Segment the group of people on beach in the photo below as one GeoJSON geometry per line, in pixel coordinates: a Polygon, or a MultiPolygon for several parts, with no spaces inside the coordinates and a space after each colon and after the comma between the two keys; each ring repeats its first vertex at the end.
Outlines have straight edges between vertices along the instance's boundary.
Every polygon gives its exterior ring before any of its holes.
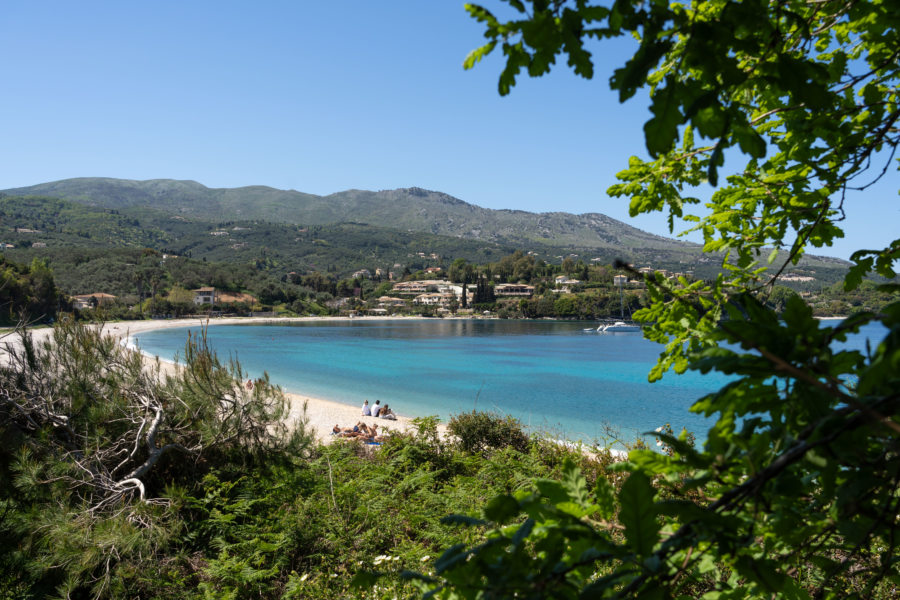
{"type": "Polygon", "coordinates": [[[361,421],[351,428],[342,428],[336,424],[333,429],[333,434],[340,437],[360,439],[368,443],[380,443],[385,438],[377,432],[378,427],[376,424],[368,425],[361,421]]]}
{"type": "Polygon", "coordinates": [[[365,400],[364,404],[362,407],[362,416],[368,416],[379,417],[384,419],[393,420],[397,419],[396,415],[390,408],[388,404],[384,404],[383,408],[380,404],[380,400],[376,400],[374,405],[370,407],[368,400],[365,400]]]}
{"type": "MultiPolygon", "coordinates": [[[[360,439],[368,443],[380,443],[384,437],[378,433],[378,425],[375,424],[369,425],[359,420],[352,428],[341,428],[337,423],[332,430],[332,434],[340,437],[360,439]]],[[[376,400],[372,407],[366,399],[362,408],[362,416],[377,417],[390,420],[397,420],[396,416],[387,404],[381,405],[380,400],[376,400]]]]}

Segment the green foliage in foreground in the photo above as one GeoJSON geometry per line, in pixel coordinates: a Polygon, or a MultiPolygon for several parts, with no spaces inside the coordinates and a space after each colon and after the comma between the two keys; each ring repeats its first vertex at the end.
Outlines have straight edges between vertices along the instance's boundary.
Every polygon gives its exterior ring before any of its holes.
{"type": "Polygon", "coordinates": [[[158,369],[146,366],[140,353],[124,348],[114,338],[102,335],[100,328],[83,326],[67,321],[56,326],[50,339],[38,344],[25,331],[16,346],[9,347],[0,370],[0,504],[0,535],[4,539],[0,582],[14,589],[30,589],[38,598],[48,593],[114,595],[129,564],[139,564],[158,553],[182,531],[183,523],[174,501],[182,489],[189,489],[214,464],[252,465],[286,452],[301,453],[310,444],[302,422],[288,429],[285,396],[263,378],[249,391],[241,384],[244,374],[236,363],[223,363],[207,348],[204,337],[187,340],[184,368],[162,379],[158,369]]]}
{"type": "MultiPolygon", "coordinates": [[[[799,298],[767,293],[781,274],[810,248],[826,246],[842,235],[843,204],[863,180],[877,180],[890,169],[900,140],[900,6],[897,2],[713,1],[687,4],[622,0],[607,6],[580,0],[506,0],[514,17],[503,21],[482,6],[466,5],[472,16],[484,25],[487,43],[468,55],[467,68],[498,48],[506,61],[499,79],[500,94],[508,94],[522,70],[534,78],[548,72],[560,54],[581,77],[593,78],[594,66],[587,42],[631,35],[639,49],[609,80],[623,102],[647,86],[652,116],[643,126],[649,159],[632,157],[609,194],[630,197],[632,214],[667,211],[671,228],[685,220],[704,236],[704,252],[724,252],[723,273],[712,282],[668,282],[659,277],[646,277],[650,303],[634,317],[647,323],[645,336],[666,346],[650,381],[670,370],[717,370],[735,378],[692,408],[716,419],[702,451],[660,432],[671,452],[634,451],[617,469],[627,478],[617,493],[600,483],[592,493],[574,468],[567,471],[562,484],[540,481],[526,490],[493,498],[479,520],[461,520],[491,530],[474,544],[452,545],[436,564],[437,575],[416,578],[431,598],[800,598],[895,597],[900,593],[900,495],[900,304],[895,283],[880,288],[891,298],[874,312],[859,312],[833,328],[822,328],[799,298]],[[834,343],[873,321],[886,327],[885,338],[868,353],[841,351],[834,343]],[[703,183],[713,187],[704,211],[688,212],[700,199],[691,195],[703,183]],[[785,308],[781,318],[757,298],[767,296],[785,308]]],[[[884,248],[858,250],[843,288],[854,291],[869,272],[894,279],[900,239],[884,248]]]]}

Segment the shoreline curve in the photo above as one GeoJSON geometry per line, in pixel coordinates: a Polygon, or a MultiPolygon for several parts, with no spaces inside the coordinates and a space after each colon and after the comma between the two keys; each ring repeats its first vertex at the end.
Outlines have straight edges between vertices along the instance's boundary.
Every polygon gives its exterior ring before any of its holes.
{"type": "MultiPolygon", "coordinates": [[[[327,443],[337,438],[331,435],[332,427],[336,424],[342,427],[351,427],[359,421],[371,425],[376,424],[381,431],[413,431],[414,427],[412,418],[397,414],[397,420],[361,416],[361,407],[306,394],[301,391],[287,391],[279,385],[288,401],[289,409],[287,420],[291,421],[306,417],[309,428],[320,442],[327,443]],[[307,409],[304,416],[304,404],[307,409]]],[[[114,337],[130,348],[140,352],[131,339],[134,334],[164,329],[244,324],[283,324],[295,322],[333,322],[355,320],[348,317],[218,317],[214,318],[191,318],[156,320],[117,321],[102,324],[104,333],[114,337]]],[[[178,367],[178,363],[141,351],[147,362],[159,360],[162,374],[173,374],[178,367]]],[[[368,321],[378,321],[424,319],[424,317],[356,317],[368,321]]],[[[29,329],[36,341],[48,337],[53,328],[29,329]]],[[[5,360],[6,348],[0,348],[0,361],[5,360]]],[[[446,434],[446,425],[440,423],[439,428],[442,434],[446,434]]],[[[8,343],[15,345],[15,341],[6,339],[8,343]]]]}

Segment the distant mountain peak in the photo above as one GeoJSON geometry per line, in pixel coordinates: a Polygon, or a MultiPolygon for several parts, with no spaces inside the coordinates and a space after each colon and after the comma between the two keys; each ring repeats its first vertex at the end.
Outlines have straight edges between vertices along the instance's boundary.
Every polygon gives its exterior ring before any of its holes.
{"type": "Polygon", "coordinates": [[[447,205],[468,206],[474,206],[462,200],[440,191],[429,190],[421,187],[413,186],[413,187],[390,189],[392,190],[381,190],[377,194],[392,196],[405,195],[420,198],[430,199],[447,205]]]}

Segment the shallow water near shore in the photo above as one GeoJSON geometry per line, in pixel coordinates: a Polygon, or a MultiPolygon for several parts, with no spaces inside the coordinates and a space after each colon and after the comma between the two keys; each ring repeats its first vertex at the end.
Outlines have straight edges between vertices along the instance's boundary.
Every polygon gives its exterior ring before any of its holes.
{"type": "MultiPolygon", "coordinates": [[[[688,410],[693,402],[727,382],[722,374],[668,373],[660,382],[648,383],[646,378],[662,347],[643,339],[639,333],[603,334],[583,330],[593,323],[575,322],[482,320],[362,320],[290,323],[286,324],[217,326],[208,328],[209,345],[222,357],[235,355],[252,377],[265,372],[286,390],[355,405],[378,399],[406,417],[437,415],[446,422],[450,415],[477,409],[515,416],[532,429],[575,440],[605,441],[606,425],[612,425],[626,441],[669,422],[677,433],[684,426],[703,441],[710,422],[688,410]]],[[[183,349],[188,331],[199,333],[199,327],[147,331],[134,336],[141,350],[170,360],[183,349]]],[[[864,333],[848,345],[863,348],[865,341],[864,333]]]]}

